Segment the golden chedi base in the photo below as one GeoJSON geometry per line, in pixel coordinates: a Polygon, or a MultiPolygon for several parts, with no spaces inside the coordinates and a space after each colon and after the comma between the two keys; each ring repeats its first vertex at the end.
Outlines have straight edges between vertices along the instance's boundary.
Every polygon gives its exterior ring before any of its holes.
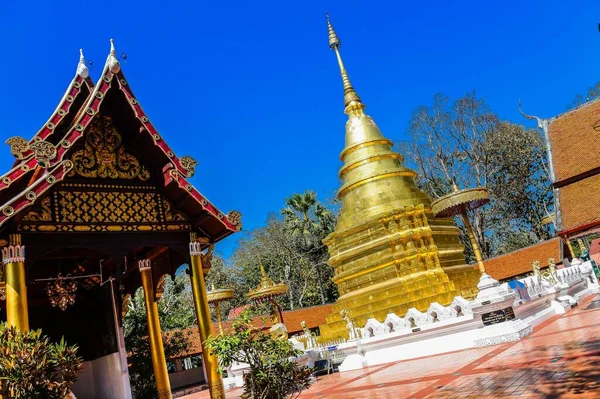
{"type": "Polygon", "coordinates": [[[402,317],[412,307],[424,313],[434,301],[444,306],[449,305],[455,297],[460,295],[467,299],[473,298],[477,293],[476,285],[479,279],[479,272],[471,265],[464,265],[463,247],[458,240],[458,230],[449,219],[434,218],[423,205],[403,207],[359,226],[340,232],[334,232],[325,240],[331,255],[329,263],[335,270],[334,280],[341,294],[327,319],[327,324],[320,327],[322,342],[348,337],[345,323],[339,314],[340,310],[347,310],[356,327],[364,326],[368,318],[375,318],[382,323],[390,312],[402,317]]]}

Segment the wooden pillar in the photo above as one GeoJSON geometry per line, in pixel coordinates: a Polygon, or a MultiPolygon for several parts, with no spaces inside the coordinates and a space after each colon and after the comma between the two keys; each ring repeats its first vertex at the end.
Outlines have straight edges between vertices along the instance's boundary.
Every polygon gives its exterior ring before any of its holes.
{"type": "Polygon", "coordinates": [[[202,355],[207,378],[207,382],[210,392],[211,399],[225,399],[224,388],[221,376],[218,371],[218,358],[208,350],[205,345],[208,338],[212,333],[212,326],[204,276],[208,273],[210,266],[203,268],[202,259],[201,243],[197,242],[195,234],[191,234],[190,253],[191,260],[190,275],[195,307],[199,329],[199,333],[202,345],[202,355]]]}
{"type": "Polygon", "coordinates": [[[152,275],[151,260],[140,260],[139,267],[144,293],[151,353],[152,361],[159,399],[171,399],[172,397],[170,384],[162,339],[157,303],[155,297],[152,275]]]}
{"type": "Polygon", "coordinates": [[[29,328],[27,294],[25,270],[25,248],[21,243],[21,238],[19,234],[11,234],[9,237],[9,245],[2,249],[2,253],[6,283],[6,295],[7,325],[16,327],[22,332],[27,332],[29,328]]]}

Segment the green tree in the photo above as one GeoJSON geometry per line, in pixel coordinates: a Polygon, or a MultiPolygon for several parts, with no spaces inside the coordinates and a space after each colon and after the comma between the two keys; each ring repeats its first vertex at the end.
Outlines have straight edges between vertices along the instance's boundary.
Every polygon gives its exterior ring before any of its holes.
{"type": "Polygon", "coordinates": [[[70,387],[78,378],[78,372],[81,367],[82,359],[77,356],[78,346],[69,346],[62,340],[58,343],[51,343],[47,337],[43,336],[41,330],[34,330],[23,333],[13,327],[8,327],[4,322],[0,327],[0,374],[1,384],[0,393],[3,398],[44,399],[64,399],[68,393],[70,387]]]}
{"type": "MultiPolygon", "coordinates": [[[[232,265],[228,264],[222,257],[215,255],[212,262],[212,266],[207,276],[207,287],[210,291],[213,286],[217,289],[232,289],[234,294],[234,298],[220,303],[220,307],[222,319],[226,319],[229,312],[233,309],[248,303],[246,296],[247,290],[250,288],[245,284],[241,270],[232,265]]],[[[213,308],[212,317],[213,321],[216,321],[216,315],[213,308]]]]}
{"type": "MultiPolygon", "coordinates": [[[[133,391],[136,397],[145,398],[157,398],[157,393],[152,364],[145,305],[143,288],[139,288],[129,303],[127,313],[123,320],[124,335],[127,350],[129,354],[129,363],[130,379],[133,391]]],[[[159,318],[163,335],[163,342],[166,359],[172,359],[184,352],[188,344],[188,337],[180,330],[197,325],[189,279],[188,275],[180,274],[173,280],[168,278],[162,296],[158,303],[159,318]]]]}
{"type": "MultiPolygon", "coordinates": [[[[411,166],[419,173],[419,183],[434,199],[452,191],[451,182],[455,181],[461,188],[488,187],[491,200],[488,206],[473,211],[470,215],[477,240],[485,257],[494,256],[514,247],[517,237],[521,247],[549,238],[552,234],[551,226],[541,226],[541,220],[553,211],[553,195],[549,177],[545,149],[541,135],[538,131],[500,120],[484,101],[473,92],[453,101],[443,94],[436,94],[431,106],[420,106],[413,113],[408,132],[412,140],[401,144],[402,150],[411,166]],[[504,245],[510,241],[512,245],[504,245]]],[[[470,244],[464,233],[464,227],[458,222],[463,232],[463,243],[470,250],[470,244]]]]}
{"type": "Polygon", "coordinates": [[[596,82],[595,84],[587,89],[585,93],[580,93],[576,95],[572,103],[566,106],[567,109],[571,109],[578,106],[582,105],[590,101],[597,99],[600,95],[600,82],[596,82]]]}
{"type": "Polygon", "coordinates": [[[250,323],[251,319],[248,313],[244,312],[239,318],[234,321],[231,331],[224,334],[209,338],[207,345],[210,350],[217,355],[221,370],[230,366],[233,362],[246,363],[250,368],[249,373],[244,375],[244,391],[243,398],[262,399],[282,399],[290,397],[296,397],[304,390],[309,388],[312,383],[311,371],[308,367],[299,365],[293,360],[302,354],[301,350],[295,349],[290,341],[283,339],[274,339],[268,334],[250,323]]]}
{"type": "Polygon", "coordinates": [[[286,200],[286,206],[281,212],[284,217],[285,228],[294,239],[299,250],[307,260],[314,264],[317,275],[317,279],[322,305],[327,302],[325,285],[330,293],[333,289],[331,280],[334,271],[327,264],[328,256],[327,249],[322,240],[334,230],[336,221],[335,215],[321,203],[317,199],[316,193],[312,191],[307,191],[301,194],[294,194],[286,200]]]}

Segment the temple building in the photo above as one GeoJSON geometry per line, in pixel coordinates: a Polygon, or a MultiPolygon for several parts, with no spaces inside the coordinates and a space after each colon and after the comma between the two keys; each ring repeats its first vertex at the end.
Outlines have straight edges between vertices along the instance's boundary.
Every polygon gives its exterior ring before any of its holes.
{"type": "MultiPolygon", "coordinates": [[[[129,299],[140,286],[144,290],[153,365],[160,398],[171,398],[157,307],[166,280],[182,265],[188,264],[199,325],[199,334],[204,340],[211,328],[204,278],[210,267],[210,258],[214,244],[241,229],[241,215],[235,211],[224,214],[187,181],[194,173],[197,162],[189,156],[176,156],[144,112],[126,80],[111,41],[111,50],[96,85],[91,79],[82,54],[74,77],[51,117],[31,139],[15,137],[6,140],[16,160],[14,166],[0,177],[0,243],[2,247],[6,304],[1,311],[8,323],[24,331],[39,328],[54,341],[64,336],[68,344],[77,344],[84,363],[80,379],[72,388],[77,398],[131,398],[131,393],[122,329],[122,321],[129,299]]],[[[206,354],[204,361],[213,397],[220,397],[220,377],[216,378],[215,358],[206,354]]]]}
{"type": "Polygon", "coordinates": [[[330,48],[335,51],[341,72],[344,91],[344,105],[347,116],[345,146],[340,156],[343,163],[338,175],[344,181],[337,194],[342,205],[335,231],[324,240],[330,252],[330,264],[335,270],[334,280],[339,290],[340,296],[327,319],[327,324],[320,326],[322,341],[347,336],[346,326],[340,315],[340,311],[347,311],[356,325],[363,325],[369,317],[382,321],[390,311],[402,316],[412,307],[424,312],[434,301],[446,306],[458,295],[468,298],[475,297],[480,274],[473,265],[465,264],[464,249],[458,238],[460,232],[451,219],[434,217],[431,210],[431,198],[415,185],[416,173],[403,165],[403,156],[392,149],[392,141],[384,137],[372,118],[364,112],[365,106],[351,84],[340,54],[340,41],[328,18],[329,40],[330,48]]]}
{"type": "Polygon", "coordinates": [[[573,251],[573,241],[581,237],[600,232],[600,198],[594,194],[600,187],[600,153],[595,145],[578,145],[575,154],[573,148],[574,143],[594,143],[600,131],[600,99],[595,99],[552,118],[544,119],[526,114],[521,111],[526,118],[536,120],[539,128],[543,130],[545,138],[549,164],[550,174],[554,189],[556,205],[556,226],[557,234],[564,239],[571,251],[571,256],[576,255],[573,251]]]}

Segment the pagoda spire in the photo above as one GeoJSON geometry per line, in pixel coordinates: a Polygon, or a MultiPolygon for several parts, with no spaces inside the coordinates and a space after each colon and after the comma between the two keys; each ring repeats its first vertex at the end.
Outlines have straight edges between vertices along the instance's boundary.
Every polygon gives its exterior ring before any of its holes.
{"type": "Polygon", "coordinates": [[[89,76],[89,72],[83,52],[83,49],[80,49],[80,59],[77,68],[77,75],[78,75],[85,79],[89,76]]]}
{"type": "Polygon", "coordinates": [[[336,54],[342,78],[344,90],[344,105],[347,113],[354,109],[364,109],[364,104],[362,104],[361,100],[351,83],[341,56],[340,49],[341,43],[331,23],[328,13],[326,13],[326,17],[328,26],[329,42],[329,46],[336,54]]]}
{"type": "Polygon", "coordinates": [[[110,42],[111,46],[110,48],[110,52],[107,58],[107,65],[112,73],[117,74],[120,70],[120,64],[117,58],[114,43],[114,41],[111,37],[110,42]]]}

